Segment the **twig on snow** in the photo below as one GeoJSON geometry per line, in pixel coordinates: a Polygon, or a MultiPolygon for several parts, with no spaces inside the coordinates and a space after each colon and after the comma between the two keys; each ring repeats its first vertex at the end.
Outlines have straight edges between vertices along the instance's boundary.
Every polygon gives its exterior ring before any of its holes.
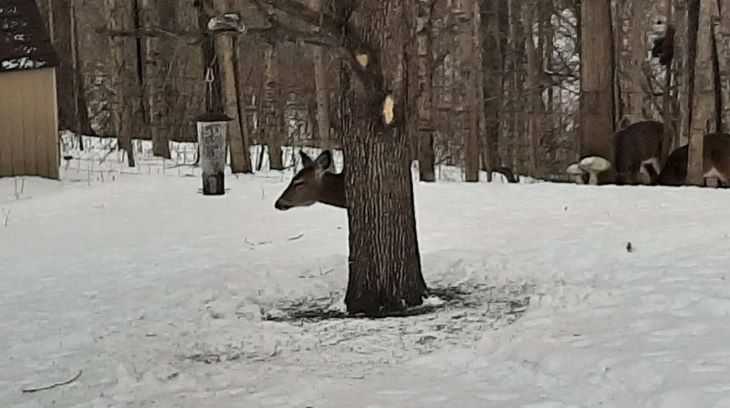
{"type": "Polygon", "coordinates": [[[79,379],[82,374],[83,370],[79,370],[79,372],[72,378],[64,382],[56,383],[46,386],[35,388],[26,388],[22,389],[22,393],[32,393],[36,392],[49,390],[58,387],[68,385],[74,382],[79,379]]]}

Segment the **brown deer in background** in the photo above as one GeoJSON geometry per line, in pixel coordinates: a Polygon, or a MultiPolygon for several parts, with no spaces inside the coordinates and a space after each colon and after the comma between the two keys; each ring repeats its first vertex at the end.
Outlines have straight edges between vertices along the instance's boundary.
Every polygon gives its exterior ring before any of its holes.
{"type": "MultiPolygon", "coordinates": [[[[724,134],[712,133],[704,136],[703,161],[703,171],[705,179],[712,178],[716,178],[720,186],[726,187],[730,187],[730,135],[724,134]]],[[[670,186],[680,186],[686,184],[688,157],[688,145],[685,145],[672,152],[660,174],[658,175],[656,184],[670,186]]]]}
{"type": "Polygon", "coordinates": [[[274,204],[277,210],[286,210],[296,207],[310,206],[318,202],[341,208],[346,208],[345,187],[345,173],[333,173],[334,165],[332,154],[328,149],[319,154],[317,158],[313,160],[303,151],[299,152],[303,167],[296,174],[290,183],[274,204]]]}
{"type": "Polygon", "coordinates": [[[656,176],[662,171],[662,167],[669,153],[672,136],[664,134],[664,127],[662,123],[657,121],[641,121],[630,125],[619,131],[614,136],[614,166],[616,173],[616,184],[638,184],[642,182],[641,177],[642,168],[647,173],[649,180],[643,180],[644,184],[654,184],[656,176]]]}

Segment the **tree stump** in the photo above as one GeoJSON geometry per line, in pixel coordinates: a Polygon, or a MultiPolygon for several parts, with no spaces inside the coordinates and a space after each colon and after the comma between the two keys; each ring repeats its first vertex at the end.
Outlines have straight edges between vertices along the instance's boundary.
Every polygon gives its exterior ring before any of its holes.
{"type": "Polygon", "coordinates": [[[199,149],[199,165],[202,171],[202,175],[203,195],[223,195],[225,192],[225,180],[224,180],[226,160],[226,144],[227,122],[231,120],[227,115],[219,113],[207,113],[197,118],[197,129],[199,149]]]}

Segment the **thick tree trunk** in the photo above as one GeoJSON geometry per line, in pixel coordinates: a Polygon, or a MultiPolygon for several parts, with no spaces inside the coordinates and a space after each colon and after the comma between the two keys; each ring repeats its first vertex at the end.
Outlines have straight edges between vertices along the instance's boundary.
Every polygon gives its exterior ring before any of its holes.
{"type": "Polygon", "coordinates": [[[712,30],[713,20],[719,17],[717,10],[717,4],[715,0],[698,0],[699,12],[697,30],[696,57],[694,61],[694,81],[689,138],[689,145],[687,179],[688,184],[697,185],[704,185],[703,168],[703,140],[706,133],[714,131],[711,126],[715,100],[715,86],[713,78],[713,72],[712,57],[713,53],[712,30]]]}
{"type": "Polygon", "coordinates": [[[415,89],[416,95],[416,132],[419,169],[419,180],[426,182],[435,182],[434,164],[435,160],[434,148],[433,107],[433,55],[431,0],[416,0],[416,25],[415,29],[416,39],[416,85],[415,89]]]}
{"type": "Polygon", "coordinates": [[[343,72],[343,84],[346,90],[353,88],[346,98],[342,127],[345,137],[344,150],[347,179],[346,183],[349,223],[349,280],[345,302],[350,313],[380,314],[401,310],[405,307],[421,304],[426,288],[421,272],[420,257],[417,240],[407,127],[408,119],[406,115],[408,62],[404,53],[408,39],[410,7],[416,7],[408,0],[385,0],[376,2],[363,2],[353,20],[355,33],[367,41],[371,51],[367,51],[367,83],[363,83],[364,74],[356,74],[359,83],[350,83],[351,69],[343,72]],[[394,109],[384,109],[387,94],[391,95],[394,109]],[[393,112],[395,116],[391,118],[383,111],[393,112]]]}
{"type": "MultiPolygon", "coordinates": [[[[613,79],[612,60],[613,44],[610,0],[595,0],[581,2],[581,31],[582,35],[581,58],[580,133],[580,142],[581,156],[598,156],[611,160],[613,156],[613,148],[612,137],[614,130],[613,79]]],[[[610,177],[604,177],[598,182],[606,182],[610,177]]]]}

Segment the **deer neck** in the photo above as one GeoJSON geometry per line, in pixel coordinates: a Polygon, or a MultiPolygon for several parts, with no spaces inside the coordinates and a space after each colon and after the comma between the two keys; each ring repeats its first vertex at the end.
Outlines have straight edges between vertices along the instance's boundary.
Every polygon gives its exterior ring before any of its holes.
{"type": "Polygon", "coordinates": [[[330,205],[341,208],[346,208],[345,185],[345,177],[344,173],[335,174],[329,173],[324,173],[322,180],[322,188],[319,199],[318,201],[324,204],[330,205]]]}

